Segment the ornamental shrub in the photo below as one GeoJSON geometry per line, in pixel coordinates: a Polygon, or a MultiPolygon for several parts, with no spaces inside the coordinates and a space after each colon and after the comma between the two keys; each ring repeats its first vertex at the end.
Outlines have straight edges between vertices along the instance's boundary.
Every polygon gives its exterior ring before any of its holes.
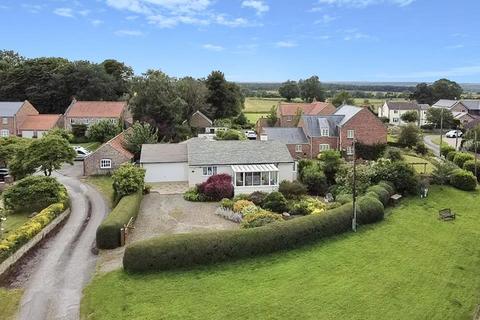
{"type": "Polygon", "coordinates": [[[230,199],[226,198],[225,198],[220,201],[220,206],[223,208],[233,210],[234,205],[234,201],[230,199]]]}
{"type": "Polygon", "coordinates": [[[398,138],[398,143],[403,146],[406,147],[412,147],[412,148],[417,145],[417,144],[420,140],[421,136],[421,132],[417,125],[413,124],[408,124],[406,125],[401,127],[400,132],[398,138]]]}
{"type": "Polygon", "coordinates": [[[440,185],[444,185],[449,183],[450,177],[450,176],[454,170],[459,169],[453,162],[447,161],[438,161],[440,162],[435,162],[435,167],[432,172],[432,183],[440,185]]]}
{"type": "Polygon", "coordinates": [[[397,191],[402,194],[407,193],[412,194],[416,194],[418,190],[418,181],[414,169],[408,164],[402,161],[388,162],[383,161],[381,162],[379,161],[372,166],[372,171],[371,178],[373,183],[377,183],[381,181],[387,181],[392,183],[397,191]]]}
{"type": "Polygon", "coordinates": [[[248,196],[248,200],[252,202],[256,205],[261,207],[268,193],[260,191],[255,191],[248,196]]]}
{"type": "MultiPolygon", "coordinates": [[[[243,219],[241,214],[239,213],[237,213],[230,209],[223,207],[219,207],[215,212],[215,214],[227,220],[232,221],[236,223],[238,223],[242,222],[243,219]]],[[[226,199],[230,201],[232,200],[226,199]]]]}
{"type": "Polygon", "coordinates": [[[453,163],[453,160],[457,153],[458,152],[454,150],[449,152],[448,153],[446,157],[446,158],[448,161],[452,161],[453,163]]]}
{"type": "Polygon", "coordinates": [[[290,213],[294,215],[299,215],[320,214],[325,213],[327,209],[327,205],[322,201],[317,198],[309,197],[307,197],[293,204],[292,209],[291,207],[290,213]]]}
{"type": "Polygon", "coordinates": [[[367,192],[371,193],[370,192],[375,194],[377,199],[379,199],[384,206],[386,206],[388,203],[392,194],[388,190],[383,187],[379,185],[375,185],[367,189],[367,192]]]}
{"type": "Polygon", "coordinates": [[[377,160],[384,152],[387,146],[386,144],[380,144],[382,143],[370,145],[371,144],[364,144],[360,142],[357,142],[355,146],[356,150],[355,150],[357,158],[367,160],[377,160]]]}
{"type": "Polygon", "coordinates": [[[442,156],[447,157],[447,155],[451,152],[456,150],[455,148],[449,145],[445,144],[443,144],[440,148],[440,152],[442,156]]]}
{"type": "Polygon", "coordinates": [[[230,175],[226,174],[218,174],[212,176],[208,178],[208,180],[198,185],[199,192],[205,196],[207,200],[212,201],[219,201],[224,198],[232,198],[234,193],[234,188],[232,184],[232,180],[230,175]]]}
{"type": "Polygon", "coordinates": [[[29,213],[43,209],[54,203],[66,203],[68,199],[67,193],[65,187],[58,182],[55,178],[44,176],[30,176],[20,180],[15,184],[6,189],[3,193],[4,208],[14,213],[23,212],[27,212],[29,213]]]}
{"type": "Polygon", "coordinates": [[[367,196],[363,196],[358,199],[357,204],[357,224],[367,224],[376,222],[381,221],[384,217],[384,207],[382,203],[377,199],[372,197],[367,196]]]}
{"type": "Polygon", "coordinates": [[[120,246],[120,235],[121,229],[128,223],[131,218],[137,218],[138,213],[143,196],[141,189],[134,194],[124,196],[97,229],[96,236],[96,243],[98,248],[103,249],[113,249],[120,246]]]}
{"type": "Polygon", "coordinates": [[[272,193],[268,194],[264,201],[263,206],[264,209],[279,213],[282,213],[288,211],[288,203],[285,197],[279,192],[270,192],[272,193]]]}
{"type": "Polygon", "coordinates": [[[351,194],[338,194],[335,199],[337,203],[338,202],[342,204],[342,205],[353,201],[353,195],[351,194]]]}
{"type": "Polygon", "coordinates": [[[144,183],[145,169],[137,166],[131,163],[127,163],[122,165],[117,169],[114,172],[112,176],[113,183],[113,187],[116,201],[118,201],[124,196],[136,193],[140,190],[143,190],[144,183]]]}
{"type": "Polygon", "coordinates": [[[244,207],[241,212],[242,217],[246,217],[255,214],[260,211],[260,208],[256,206],[253,204],[250,205],[245,207],[244,207]]]}
{"type": "Polygon", "coordinates": [[[428,153],[428,149],[425,144],[421,141],[417,143],[414,149],[416,153],[422,155],[426,155],[428,153]]]}
{"type": "Polygon", "coordinates": [[[101,120],[89,126],[86,132],[87,138],[91,141],[96,141],[104,143],[111,139],[117,135],[121,132],[121,126],[117,123],[112,122],[108,120],[101,120]]]}
{"type": "Polygon", "coordinates": [[[480,181],[480,164],[478,161],[476,165],[475,163],[475,160],[469,160],[465,162],[463,166],[463,169],[468,171],[475,175],[475,166],[477,169],[477,180],[480,181]]]}
{"type": "Polygon", "coordinates": [[[471,191],[475,190],[477,185],[477,180],[475,176],[470,172],[462,169],[455,169],[451,174],[449,179],[449,183],[456,188],[461,189],[459,190],[471,191]]]}
{"type": "Polygon", "coordinates": [[[395,189],[394,185],[390,182],[386,181],[380,181],[377,185],[382,187],[387,190],[390,194],[391,195],[395,194],[395,189]]]}
{"type": "Polygon", "coordinates": [[[203,202],[207,201],[205,196],[199,192],[198,187],[196,186],[189,189],[183,194],[183,198],[187,201],[196,202],[203,202]]]}
{"type": "Polygon", "coordinates": [[[241,224],[241,228],[246,229],[260,227],[275,222],[280,222],[284,220],[280,214],[276,214],[265,210],[262,210],[255,213],[246,216],[245,215],[241,224]]]}
{"type": "Polygon", "coordinates": [[[393,161],[398,161],[402,160],[402,153],[400,149],[395,147],[388,147],[385,151],[383,155],[384,158],[393,161]]]}
{"type": "Polygon", "coordinates": [[[286,199],[298,199],[302,196],[307,194],[308,190],[306,186],[300,182],[298,181],[294,181],[292,182],[285,180],[280,183],[278,191],[283,194],[286,199]]]}
{"type": "Polygon", "coordinates": [[[302,172],[301,178],[301,182],[306,185],[309,192],[314,195],[324,195],[328,190],[328,186],[326,177],[324,173],[320,169],[318,165],[311,165],[304,168],[302,172]]]}
{"type": "Polygon", "coordinates": [[[249,206],[254,205],[254,203],[248,200],[239,200],[235,202],[234,201],[233,210],[235,212],[241,213],[244,208],[249,206]]]}
{"type": "Polygon", "coordinates": [[[35,236],[46,226],[64,211],[68,208],[68,204],[67,200],[62,202],[56,203],[50,205],[41,211],[18,228],[9,232],[5,239],[0,240],[0,263],[6,259],[35,236]]]}
{"type": "Polygon", "coordinates": [[[453,161],[458,167],[463,168],[464,163],[469,160],[474,160],[474,156],[472,154],[463,152],[457,152],[454,157],[453,160],[453,161]]]}

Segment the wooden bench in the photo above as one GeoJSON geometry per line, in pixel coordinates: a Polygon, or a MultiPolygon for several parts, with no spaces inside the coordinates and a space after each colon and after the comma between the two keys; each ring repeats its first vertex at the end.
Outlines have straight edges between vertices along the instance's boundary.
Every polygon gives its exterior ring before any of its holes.
{"type": "Polygon", "coordinates": [[[394,207],[397,203],[402,197],[402,195],[400,194],[395,194],[391,196],[390,199],[391,202],[394,207]]]}
{"type": "Polygon", "coordinates": [[[446,209],[439,210],[439,219],[446,221],[450,220],[454,220],[456,218],[456,214],[452,212],[450,208],[446,208],[446,209]]]}

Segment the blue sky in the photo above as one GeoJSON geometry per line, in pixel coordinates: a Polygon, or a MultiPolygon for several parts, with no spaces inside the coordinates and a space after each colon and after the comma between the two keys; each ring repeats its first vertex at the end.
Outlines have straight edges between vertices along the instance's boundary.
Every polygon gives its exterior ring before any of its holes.
{"type": "Polygon", "coordinates": [[[173,76],[205,77],[213,69],[222,70],[230,81],[282,81],[318,75],[322,81],[430,81],[445,77],[461,82],[480,82],[480,18],[480,1],[476,0],[100,0],[78,1],[56,0],[0,0],[0,48],[15,50],[28,57],[59,56],[71,59],[84,59],[99,62],[107,58],[114,58],[125,62],[133,67],[137,74],[151,68],[160,69],[173,76]]]}

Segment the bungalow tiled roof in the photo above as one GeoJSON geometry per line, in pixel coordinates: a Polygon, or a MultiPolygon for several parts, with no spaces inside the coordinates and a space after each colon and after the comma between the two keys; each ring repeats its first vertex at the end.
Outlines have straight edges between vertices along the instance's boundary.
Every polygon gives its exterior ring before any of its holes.
{"type": "Polygon", "coordinates": [[[300,109],[304,115],[317,115],[330,105],[330,103],[324,102],[302,103],[283,103],[282,101],[279,105],[279,110],[281,115],[286,116],[292,116],[297,115],[298,110],[300,109]]]}
{"type": "Polygon", "coordinates": [[[89,155],[88,157],[90,157],[96,153],[101,151],[105,146],[109,146],[126,157],[130,159],[134,158],[134,154],[127,150],[124,145],[125,143],[125,134],[128,130],[132,130],[130,128],[125,131],[122,132],[113,138],[106,142],[96,150],[89,155]]]}
{"type": "Polygon", "coordinates": [[[117,118],[121,117],[128,103],[124,101],[73,101],[71,105],[68,108],[65,114],[66,117],[105,118],[117,118]]]}
{"type": "Polygon", "coordinates": [[[392,110],[419,110],[420,106],[416,101],[387,101],[386,103],[389,109],[392,110]]]}
{"type": "Polygon", "coordinates": [[[270,127],[263,128],[263,133],[267,135],[268,140],[275,141],[280,141],[286,144],[307,144],[308,141],[302,128],[292,128],[270,127]]]}
{"type": "Polygon", "coordinates": [[[26,116],[25,120],[19,125],[19,130],[39,130],[46,131],[52,129],[57,124],[61,117],[61,114],[41,114],[37,115],[30,115],[26,116]]]}

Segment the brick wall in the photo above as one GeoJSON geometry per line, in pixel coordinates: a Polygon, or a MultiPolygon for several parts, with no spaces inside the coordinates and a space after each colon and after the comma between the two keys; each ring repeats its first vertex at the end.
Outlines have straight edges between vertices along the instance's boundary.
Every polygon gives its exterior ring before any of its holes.
{"type": "Polygon", "coordinates": [[[103,175],[111,173],[116,169],[122,164],[130,161],[130,159],[123,154],[114,149],[113,147],[107,144],[105,144],[98,149],[84,160],[84,175],[88,176],[93,175],[103,175]],[[112,168],[108,169],[100,169],[100,159],[111,159],[112,163],[112,168]]]}
{"type": "Polygon", "coordinates": [[[347,130],[354,130],[357,141],[362,143],[371,145],[380,143],[387,144],[387,128],[376,116],[367,109],[364,109],[359,112],[342,127],[339,132],[340,138],[341,148],[345,150],[347,146],[352,146],[352,139],[347,138],[347,130]]]}
{"type": "Polygon", "coordinates": [[[39,113],[30,102],[26,101],[24,103],[17,112],[15,116],[15,122],[14,126],[15,134],[19,134],[21,132],[18,132],[18,128],[20,128],[23,122],[26,118],[26,116],[31,115],[38,115],[39,113]]]}
{"type": "Polygon", "coordinates": [[[320,144],[327,144],[330,146],[330,150],[337,150],[338,148],[338,137],[314,137],[310,139],[312,146],[312,156],[313,158],[317,156],[320,152],[320,144]]]}
{"type": "Polygon", "coordinates": [[[297,159],[310,158],[310,145],[308,144],[301,144],[302,148],[302,151],[300,152],[296,152],[296,148],[297,144],[287,144],[287,147],[293,159],[297,159]]]}
{"type": "Polygon", "coordinates": [[[15,118],[13,117],[1,117],[0,120],[0,130],[5,130],[5,129],[9,130],[9,136],[16,135],[15,122],[15,118]],[[3,123],[3,119],[7,119],[7,124],[5,124],[3,123]]]}

